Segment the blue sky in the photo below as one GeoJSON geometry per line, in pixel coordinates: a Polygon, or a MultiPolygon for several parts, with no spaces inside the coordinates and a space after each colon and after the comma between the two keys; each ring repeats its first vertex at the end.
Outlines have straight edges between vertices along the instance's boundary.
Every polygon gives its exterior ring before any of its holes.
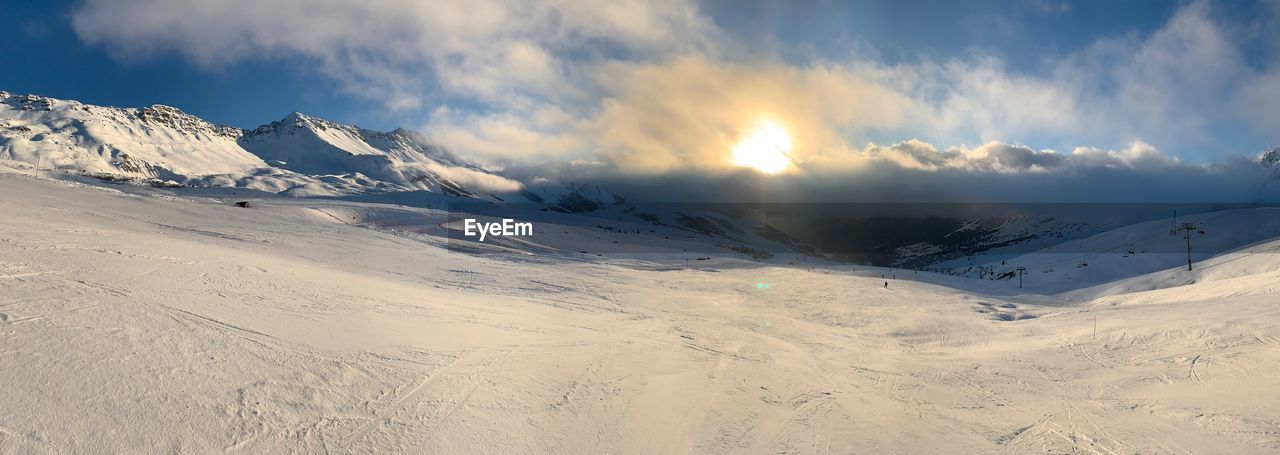
{"type": "MultiPolygon", "coordinates": [[[[1280,2],[885,1],[743,2],[730,0],[629,2],[386,2],[273,0],[220,2],[139,0],[129,2],[87,1],[9,2],[0,20],[9,38],[0,41],[0,89],[119,106],[170,104],[215,122],[250,128],[296,111],[382,130],[402,126],[422,130],[458,151],[495,163],[536,161],[602,163],[648,172],[722,166],[723,149],[764,117],[787,127],[796,138],[795,162],[812,166],[855,165],[861,156],[889,156],[887,146],[916,139],[937,152],[990,153],[992,142],[1063,154],[1094,151],[1131,162],[1148,149],[1184,162],[1210,162],[1280,143],[1280,46],[1280,2]]],[[[891,154],[910,166],[933,165],[904,154],[891,154]]]]}
{"type": "Polygon", "coordinates": [[[98,47],[86,45],[76,34],[69,21],[76,3],[69,1],[13,1],[5,6],[7,13],[0,16],[0,27],[8,31],[6,40],[0,40],[0,59],[11,63],[0,74],[0,90],[22,93],[32,93],[99,104],[123,106],[173,105],[212,121],[243,127],[252,127],[278,119],[295,110],[310,112],[343,120],[381,126],[395,124],[394,118],[362,118],[376,103],[335,92],[331,82],[308,75],[302,63],[283,59],[250,59],[222,68],[201,68],[174,54],[126,61],[114,59],[98,47]]]}

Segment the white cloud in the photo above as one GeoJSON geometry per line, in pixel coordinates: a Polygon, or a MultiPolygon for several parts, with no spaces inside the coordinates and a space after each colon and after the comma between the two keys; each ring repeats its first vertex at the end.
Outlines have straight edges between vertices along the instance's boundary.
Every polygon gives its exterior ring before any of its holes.
{"type": "Polygon", "coordinates": [[[318,70],[352,93],[380,100],[392,108],[417,108],[436,83],[446,90],[445,96],[468,96],[494,103],[542,97],[574,89],[561,55],[618,52],[639,56],[659,55],[676,50],[706,48],[709,25],[687,2],[626,0],[613,2],[462,0],[437,1],[289,0],[135,0],[129,1],[87,0],[74,12],[73,25],[79,36],[88,43],[105,46],[113,55],[123,59],[144,58],[173,51],[207,67],[216,67],[249,58],[306,57],[319,63],[318,70]]]}
{"type": "Polygon", "coordinates": [[[584,148],[581,138],[572,132],[574,119],[564,112],[554,107],[543,107],[526,116],[503,113],[478,114],[470,112],[459,112],[443,107],[433,111],[427,132],[428,136],[455,149],[466,152],[472,160],[496,169],[503,167],[512,162],[533,161],[537,159],[565,160],[578,155],[584,148]]]}
{"type": "Polygon", "coordinates": [[[426,168],[434,173],[465,187],[475,188],[481,191],[493,193],[511,193],[523,189],[523,185],[518,182],[496,175],[467,168],[445,166],[433,163],[427,163],[426,168]]]}
{"type": "MultiPolygon", "coordinates": [[[[788,61],[769,53],[724,52],[737,45],[691,2],[681,0],[584,2],[572,0],[451,0],[439,2],[335,0],[84,0],[72,17],[78,36],[125,60],[174,52],[211,69],[255,58],[305,59],[348,92],[382,102],[391,110],[430,110],[425,132],[449,147],[492,164],[574,160],[601,161],[627,172],[654,173],[693,169],[732,173],[725,158],[732,141],[763,116],[787,126],[797,143],[793,161],[802,169],[856,168],[869,152],[854,146],[878,137],[920,137],[939,144],[984,144],[973,148],[955,146],[925,154],[910,140],[869,154],[915,169],[943,168],[1037,173],[1087,164],[1104,166],[1167,165],[1172,161],[1142,140],[1176,152],[1205,150],[1237,123],[1250,124],[1253,132],[1280,142],[1276,107],[1280,102],[1280,67],[1254,69],[1244,61],[1241,36],[1213,17],[1209,3],[1197,2],[1182,7],[1165,25],[1150,33],[1104,37],[1076,52],[1046,57],[1041,68],[1010,68],[1004,59],[978,51],[946,59],[923,58],[892,65],[861,57],[788,61]],[[1004,144],[1019,142],[1074,151],[1064,154],[1046,153],[1004,144]],[[1108,153],[1082,144],[1116,150],[1108,153]]],[[[1045,13],[1070,12],[1067,2],[1041,1],[1045,13]]]]}
{"type": "MultiPolygon", "coordinates": [[[[1275,68],[1269,72],[1247,82],[1241,87],[1234,101],[1234,105],[1242,114],[1249,125],[1260,131],[1274,131],[1280,123],[1276,120],[1280,118],[1280,68],[1275,68]]],[[[1280,137],[1271,136],[1276,144],[1280,144],[1280,137]]]]}
{"type": "Polygon", "coordinates": [[[1100,169],[1129,170],[1144,172],[1157,172],[1180,165],[1180,161],[1161,152],[1151,145],[1138,141],[1121,150],[1103,150],[1095,148],[1078,147],[1068,154],[1061,154],[1054,150],[1034,150],[1028,147],[992,141],[973,148],[951,147],[941,150],[932,144],[915,139],[885,146],[870,144],[860,151],[862,158],[870,162],[886,163],[909,169],[927,171],[960,170],[978,173],[1086,173],[1100,169]]]}
{"type": "Polygon", "coordinates": [[[1071,10],[1071,4],[1064,0],[1059,1],[1051,0],[1039,0],[1034,3],[1042,14],[1053,15],[1069,13],[1071,10]]]}

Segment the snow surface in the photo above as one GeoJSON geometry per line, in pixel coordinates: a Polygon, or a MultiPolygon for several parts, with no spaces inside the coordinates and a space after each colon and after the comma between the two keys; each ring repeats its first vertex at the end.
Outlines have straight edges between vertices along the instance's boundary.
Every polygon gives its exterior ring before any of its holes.
{"type": "MultiPolygon", "coordinates": [[[[1278,238],[1262,239],[1229,254],[1203,259],[1194,273],[1171,268],[1121,276],[1061,294],[1022,294],[1011,283],[921,272],[819,264],[814,268],[719,257],[685,266],[680,256],[620,260],[519,251],[520,244],[468,255],[449,250],[440,236],[394,228],[397,223],[423,227],[442,211],[333,199],[254,197],[250,209],[230,205],[244,195],[216,189],[167,190],[40,178],[0,166],[0,411],[0,453],[1044,453],[1271,453],[1280,448],[1280,312],[1276,308],[1278,238]]],[[[634,236],[603,234],[578,239],[588,248],[601,248],[634,236]]]]}
{"type": "MultiPolygon", "coordinates": [[[[1069,295],[1094,297],[1108,293],[1130,292],[1195,283],[1204,276],[1223,278],[1226,267],[1206,275],[1199,270],[1194,273],[1173,273],[1183,271],[1187,265],[1186,240],[1183,234],[1171,232],[1171,220],[1167,218],[1117,228],[1081,239],[1066,241],[1026,254],[984,261],[985,254],[941,264],[939,268],[950,268],[966,276],[1009,276],[1018,267],[1025,267],[1024,286],[1042,293],[1058,293],[1090,287],[1069,295]],[[1159,275],[1158,280],[1115,281],[1151,273],[1159,275]],[[961,264],[966,261],[978,263],[971,266],[961,264]]],[[[1268,241],[1280,236],[1280,207],[1267,207],[1215,211],[1180,217],[1178,221],[1192,223],[1205,231],[1192,233],[1192,260],[1204,262],[1203,269],[1218,268],[1218,264],[1250,256],[1248,272],[1262,272],[1271,264],[1280,266],[1279,252],[1268,241]]]]}

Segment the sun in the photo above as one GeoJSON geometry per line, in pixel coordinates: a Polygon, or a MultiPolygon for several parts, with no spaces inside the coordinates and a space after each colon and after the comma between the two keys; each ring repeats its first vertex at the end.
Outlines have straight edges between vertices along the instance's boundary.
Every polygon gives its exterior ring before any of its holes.
{"type": "Polygon", "coordinates": [[[731,161],[736,165],[753,168],[765,174],[777,174],[786,169],[791,163],[788,155],[794,147],[789,133],[782,127],[774,122],[765,120],[760,122],[732,147],[731,161]]]}

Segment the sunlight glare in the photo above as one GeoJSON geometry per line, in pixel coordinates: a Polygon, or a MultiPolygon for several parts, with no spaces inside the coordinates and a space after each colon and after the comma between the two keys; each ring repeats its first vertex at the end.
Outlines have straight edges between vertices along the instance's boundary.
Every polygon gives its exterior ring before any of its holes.
{"type": "Polygon", "coordinates": [[[788,132],[778,124],[770,121],[762,121],[732,147],[732,162],[737,165],[753,168],[767,174],[777,174],[786,169],[792,163],[787,155],[793,148],[792,140],[788,132]]]}

